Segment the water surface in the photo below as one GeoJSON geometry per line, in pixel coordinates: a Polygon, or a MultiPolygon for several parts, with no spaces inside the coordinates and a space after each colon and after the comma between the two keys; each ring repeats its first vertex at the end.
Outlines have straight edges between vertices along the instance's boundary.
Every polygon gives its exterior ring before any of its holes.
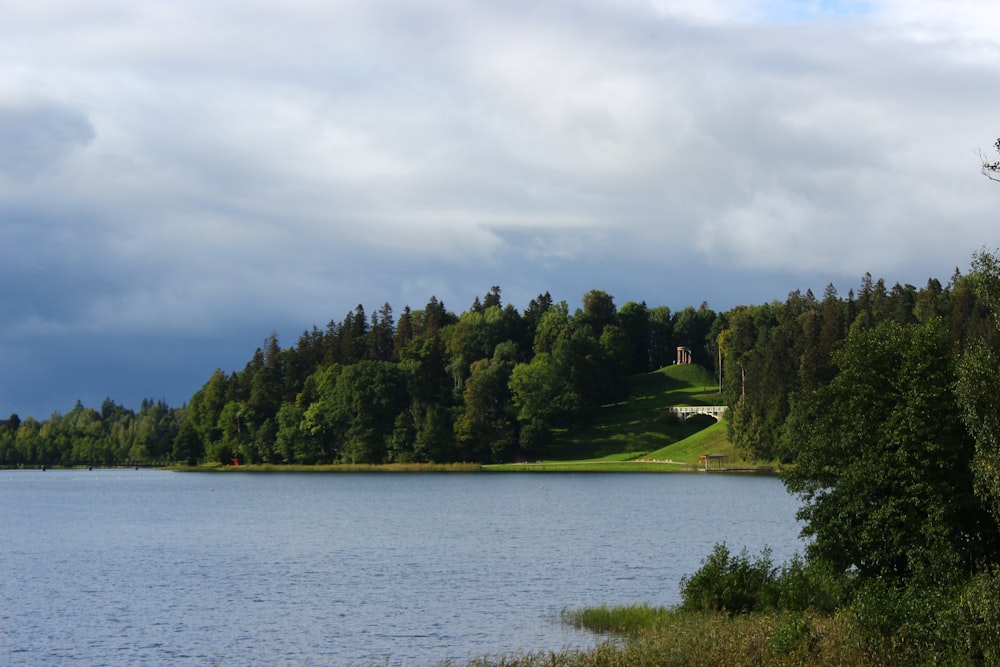
{"type": "Polygon", "coordinates": [[[677,604],[681,576],[691,574],[718,541],[754,552],[769,544],[780,562],[799,549],[796,502],[775,478],[716,474],[185,474],[162,471],[0,471],[0,663],[7,665],[177,664],[182,665],[429,665],[514,652],[593,646],[595,637],[559,623],[562,609],[603,604],[677,604]]]}

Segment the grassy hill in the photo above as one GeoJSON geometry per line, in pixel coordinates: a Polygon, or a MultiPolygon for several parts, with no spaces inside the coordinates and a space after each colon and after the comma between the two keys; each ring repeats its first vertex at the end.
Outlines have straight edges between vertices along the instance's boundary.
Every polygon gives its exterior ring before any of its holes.
{"type": "Polygon", "coordinates": [[[710,371],[698,365],[673,365],[650,373],[634,376],[630,380],[630,395],[626,401],[601,407],[593,419],[574,428],[557,432],[555,441],[544,460],[534,463],[488,467],[492,469],[528,469],[620,470],[629,469],[654,470],[677,469],[687,470],[697,466],[701,455],[715,453],[727,455],[727,465],[748,465],[738,457],[734,447],[728,440],[726,422],[717,423],[709,416],[694,416],[682,424],[666,408],[674,406],[723,405],[716,379],[710,371]]]}

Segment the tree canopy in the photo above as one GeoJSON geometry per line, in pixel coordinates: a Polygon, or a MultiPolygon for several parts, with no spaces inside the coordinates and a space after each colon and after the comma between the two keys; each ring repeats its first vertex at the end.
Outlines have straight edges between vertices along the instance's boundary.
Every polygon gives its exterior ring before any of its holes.
{"type": "Polygon", "coordinates": [[[786,474],[786,485],[805,499],[799,516],[805,523],[804,534],[810,538],[809,555],[827,562],[839,571],[853,571],[862,576],[905,580],[922,579],[926,584],[968,571],[1000,547],[997,527],[974,492],[971,465],[976,447],[961,418],[954,390],[956,373],[947,330],[938,318],[908,327],[890,319],[870,329],[854,330],[832,357],[839,371],[831,381],[815,390],[794,408],[788,438],[798,449],[797,464],[786,474]]]}
{"type": "MultiPolygon", "coordinates": [[[[730,438],[747,458],[796,462],[804,441],[795,429],[812,393],[832,383],[846,360],[836,354],[849,338],[891,321],[905,328],[938,320],[956,364],[956,382],[983,388],[995,381],[997,274],[993,257],[985,252],[974,260],[972,273],[965,277],[957,270],[947,284],[931,277],[923,287],[887,283],[868,274],[844,297],[830,284],[818,300],[810,290],[790,292],[785,301],[715,312],[705,304],[677,310],[630,301],[619,307],[607,291],[589,290],[576,310],[542,292],[522,311],[502,301],[500,286],[493,286],[466,311],[456,315],[433,295],[423,308],[403,307],[397,320],[388,302],[369,314],[361,303],[325,326],[304,331],[293,345],[283,348],[272,331],[240,371],[215,371],[184,407],[174,408],[150,401],[137,414],[110,401],[97,412],[80,406],[41,422],[16,416],[0,422],[0,465],[55,464],[140,457],[151,460],[287,463],[505,461],[542,457],[556,430],[586,420],[596,407],[624,398],[627,375],[647,372],[674,362],[677,346],[691,347],[695,361],[717,372],[730,413],[730,438]]],[[[964,423],[984,453],[976,459],[978,485],[1000,489],[986,452],[999,449],[990,420],[991,394],[959,391],[958,406],[969,416],[964,423]]]]}

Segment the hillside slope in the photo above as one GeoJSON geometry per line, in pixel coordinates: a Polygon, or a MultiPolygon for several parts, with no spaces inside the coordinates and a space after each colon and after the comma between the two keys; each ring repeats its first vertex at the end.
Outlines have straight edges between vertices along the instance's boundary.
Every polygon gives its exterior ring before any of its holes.
{"type": "Polygon", "coordinates": [[[710,417],[695,416],[682,424],[666,409],[671,406],[722,405],[722,397],[718,390],[717,381],[710,371],[698,365],[672,365],[656,371],[630,378],[630,398],[620,403],[604,406],[593,419],[575,428],[558,432],[546,459],[548,463],[571,462],[609,463],[651,459],[696,465],[701,454],[721,452],[737,462],[733,446],[728,441],[725,423],[717,423],[710,417]]]}

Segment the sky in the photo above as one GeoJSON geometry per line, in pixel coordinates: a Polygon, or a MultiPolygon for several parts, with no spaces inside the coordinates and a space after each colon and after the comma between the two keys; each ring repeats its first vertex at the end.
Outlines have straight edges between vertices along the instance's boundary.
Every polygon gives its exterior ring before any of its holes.
{"type": "Polygon", "coordinates": [[[521,309],[544,291],[576,308],[588,289],[675,310],[705,302],[718,312],[833,284],[844,297],[865,274],[919,287],[968,269],[973,252],[1000,247],[1000,186],[982,177],[980,152],[991,157],[1000,131],[1000,6],[993,0],[545,0],[212,0],[0,0],[0,414],[45,419],[80,402],[97,408],[106,396],[135,410],[144,397],[182,406],[216,369],[239,370],[272,332],[286,348],[305,330],[341,319],[356,306],[422,309],[432,295],[458,314],[498,284],[504,301],[521,309]]]}

